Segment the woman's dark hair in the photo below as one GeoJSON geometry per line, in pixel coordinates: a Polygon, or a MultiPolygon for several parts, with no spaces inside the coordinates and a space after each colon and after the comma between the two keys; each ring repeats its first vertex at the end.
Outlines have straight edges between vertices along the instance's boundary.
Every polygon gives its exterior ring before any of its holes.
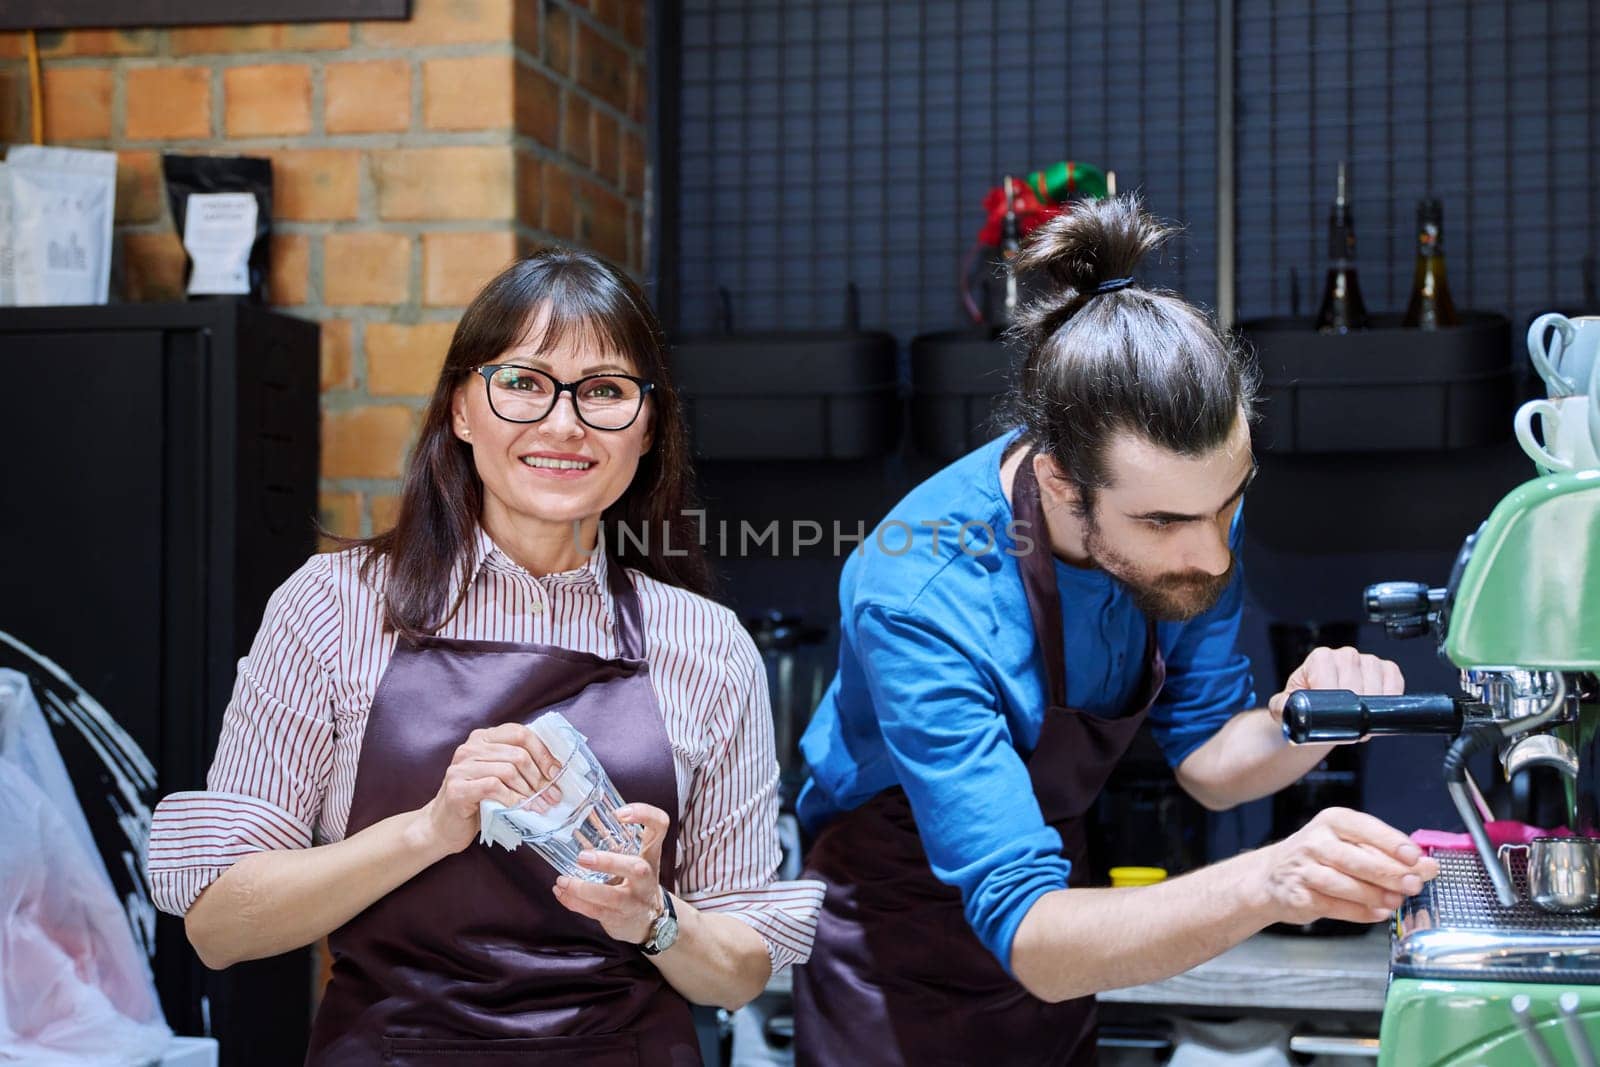
{"type": "Polygon", "coordinates": [[[1040,272],[1050,289],[1021,310],[1015,330],[1027,353],[1011,406],[1027,444],[1050,455],[1078,489],[1080,508],[1090,511],[1096,490],[1110,485],[1104,454],[1111,439],[1120,431],[1132,431],[1175,453],[1192,457],[1224,444],[1238,417],[1253,418],[1259,377],[1253,363],[1223,337],[1212,319],[1176,294],[1127,283],[1140,261],[1174,232],[1145,212],[1137,197],[1127,195],[1073,204],[1072,210],[1035,231],[1017,261],[1019,270],[1040,272]]]}
{"type": "Polygon", "coordinates": [[[467,308],[455,330],[408,463],[395,527],[356,543],[372,550],[362,569],[368,577],[377,559],[386,557],[385,627],[411,638],[435,632],[457,609],[471,579],[472,547],[483,504],[483,489],[469,447],[452,432],[452,401],[457,387],[519,344],[531,339],[541,353],[558,345],[570,335],[586,336],[632,361],[638,375],[651,381],[652,445],[622,497],[601,516],[606,529],[624,526],[635,533],[631,559],[608,544],[611,557],[660,581],[705,594],[711,587],[710,571],[688,512],[694,507],[691,466],[684,424],[668,367],[664,335],[640,288],[624,273],[594,254],[551,248],[517,261],[488,283],[467,308]],[[451,567],[461,576],[456,603],[448,603],[451,567]],[[542,324],[538,338],[529,337],[536,320],[542,324]]]}

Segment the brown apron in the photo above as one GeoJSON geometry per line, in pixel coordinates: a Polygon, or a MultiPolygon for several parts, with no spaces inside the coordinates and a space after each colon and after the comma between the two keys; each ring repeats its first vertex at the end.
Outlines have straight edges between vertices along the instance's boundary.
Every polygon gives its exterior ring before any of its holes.
{"type": "MultiPolygon", "coordinates": [[[[443,1067],[474,1062],[612,1067],[701,1064],[690,1008],[634,946],[610,939],[598,923],[567,910],[552,897],[556,871],[528,847],[509,852],[476,842],[416,875],[331,934],[332,974],[314,1024],[306,1064],[327,1067],[391,1064],[401,1067],[443,1067]]],[[[678,800],[672,752],[648,676],[639,601],[620,564],[609,567],[621,658],[608,659],[552,646],[429,638],[415,644],[401,640],[377,690],[363,739],[347,833],[353,834],[393,814],[420,808],[434,796],[455,750],[471,731],[558,710],[586,737],[626,801],[653,804],[675,817],[661,853],[661,882],[670,889],[674,870],[678,800]]]]}
{"type": "MultiPolygon", "coordinates": [[[[906,794],[895,787],[838,817],[821,831],[807,859],[807,877],[827,882],[812,957],[795,975],[796,1061],[799,1067],[970,1065],[1084,1066],[1096,1063],[1095,1000],[1090,996],[1052,1005],[1029,994],[980,942],[965,919],[960,891],[938,880],[930,868],[906,794]]],[[[1084,816],[1132,741],[1164,682],[1165,670],[1152,623],[1147,625],[1143,692],[1126,714],[1108,719],[1067,707],[1062,609],[1032,462],[1024,459],[1014,484],[1015,514],[1035,532],[1036,550],[1018,558],[1033,624],[1047,671],[1050,702],[1036,749],[1025,759],[1043,817],[1061,835],[1064,855],[1073,862],[1072,884],[1080,884],[1085,843],[1084,816]]]]}

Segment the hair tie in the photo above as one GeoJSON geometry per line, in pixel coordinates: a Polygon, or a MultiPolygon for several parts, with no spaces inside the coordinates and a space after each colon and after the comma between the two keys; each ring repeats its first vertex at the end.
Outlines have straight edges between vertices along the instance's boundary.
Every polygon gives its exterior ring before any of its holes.
{"type": "Polygon", "coordinates": [[[1134,284],[1134,277],[1129,276],[1103,281],[1096,286],[1094,292],[1098,294],[1110,293],[1130,286],[1134,284]]]}

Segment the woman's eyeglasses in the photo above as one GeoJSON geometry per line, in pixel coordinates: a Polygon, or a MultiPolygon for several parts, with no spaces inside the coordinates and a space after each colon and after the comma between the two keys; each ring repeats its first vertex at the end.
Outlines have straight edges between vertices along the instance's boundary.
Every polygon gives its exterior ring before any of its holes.
{"type": "Polygon", "coordinates": [[[642,378],[620,374],[601,374],[585,376],[574,382],[563,382],[543,371],[515,364],[483,365],[476,370],[485,380],[491,410],[501,419],[517,423],[534,423],[548,417],[563,392],[571,392],[577,418],[586,425],[597,430],[614,431],[628,428],[639,416],[645,396],[653,390],[654,384],[642,378]]]}

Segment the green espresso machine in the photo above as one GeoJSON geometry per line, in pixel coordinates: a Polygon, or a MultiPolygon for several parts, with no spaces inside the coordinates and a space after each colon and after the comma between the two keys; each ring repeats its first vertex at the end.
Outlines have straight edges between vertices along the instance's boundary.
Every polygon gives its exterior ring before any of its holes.
{"type": "Polygon", "coordinates": [[[1600,1044],[1600,837],[1596,784],[1600,703],[1600,469],[1544,476],[1514,488],[1462,548],[1445,588],[1406,582],[1381,583],[1367,589],[1367,615],[1398,637],[1432,635],[1461,674],[1461,693],[1374,698],[1333,690],[1296,692],[1285,710],[1284,733],[1297,742],[1348,741],[1379,734],[1438,733],[1455,736],[1444,765],[1443,779],[1475,848],[1433,850],[1441,874],[1400,908],[1393,929],[1389,986],[1379,1039],[1379,1067],[1593,1067],[1600,1044]],[[1485,827],[1491,813],[1467,768],[1472,757],[1491,750],[1507,778],[1530,766],[1555,770],[1536,779],[1555,789],[1567,824],[1558,835],[1496,849],[1485,827]]]}

